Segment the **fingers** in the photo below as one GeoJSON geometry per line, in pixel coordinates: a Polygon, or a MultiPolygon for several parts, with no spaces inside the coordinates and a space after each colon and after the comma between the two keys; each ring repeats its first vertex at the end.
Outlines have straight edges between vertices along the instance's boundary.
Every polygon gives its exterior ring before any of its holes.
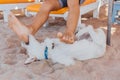
{"type": "Polygon", "coordinates": [[[70,33],[66,33],[64,34],[60,32],[58,32],[57,37],[63,42],[70,44],[74,43],[74,35],[70,33]]]}

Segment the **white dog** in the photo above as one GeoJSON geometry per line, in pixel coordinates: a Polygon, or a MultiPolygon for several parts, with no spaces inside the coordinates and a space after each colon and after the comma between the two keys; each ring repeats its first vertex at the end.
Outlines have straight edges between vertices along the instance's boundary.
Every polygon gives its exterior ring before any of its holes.
{"type": "Polygon", "coordinates": [[[29,57],[25,62],[25,64],[30,63],[36,60],[47,59],[47,58],[51,58],[54,63],[58,63],[63,64],[67,66],[75,63],[74,59],[81,60],[85,60],[89,59],[96,58],[103,56],[105,52],[106,48],[106,39],[105,34],[102,29],[98,28],[99,29],[94,30],[92,26],[89,26],[85,27],[85,25],[82,25],[82,29],[80,29],[76,35],[77,40],[72,44],[66,44],[62,42],[58,41],[60,40],[56,38],[57,39],[46,39],[44,42],[40,43],[31,35],[29,35],[29,45],[27,45],[24,43],[22,43],[22,45],[26,50],[27,48],[27,52],[29,56],[29,57]]]}

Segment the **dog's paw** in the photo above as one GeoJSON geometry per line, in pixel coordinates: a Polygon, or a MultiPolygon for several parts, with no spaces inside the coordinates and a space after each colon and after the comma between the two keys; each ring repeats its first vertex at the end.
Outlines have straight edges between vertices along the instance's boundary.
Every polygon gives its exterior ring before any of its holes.
{"type": "Polygon", "coordinates": [[[36,61],[36,58],[34,57],[32,58],[27,58],[25,62],[24,61],[25,66],[27,64],[33,63],[32,62],[36,61]]]}

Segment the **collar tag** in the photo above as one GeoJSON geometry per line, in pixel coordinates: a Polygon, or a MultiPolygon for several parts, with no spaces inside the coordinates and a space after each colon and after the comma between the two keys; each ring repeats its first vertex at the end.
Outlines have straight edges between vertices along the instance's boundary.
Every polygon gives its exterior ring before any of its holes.
{"type": "Polygon", "coordinates": [[[46,46],[44,51],[44,55],[45,59],[48,59],[48,47],[46,46]]]}

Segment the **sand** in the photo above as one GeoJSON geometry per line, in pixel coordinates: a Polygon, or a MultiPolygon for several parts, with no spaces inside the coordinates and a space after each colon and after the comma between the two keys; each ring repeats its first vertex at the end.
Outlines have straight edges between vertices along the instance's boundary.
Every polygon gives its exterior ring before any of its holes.
{"type": "MultiPolygon", "coordinates": [[[[100,58],[96,59],[92,59],[84,61],[76,61],[75,65],[74,65],[67,67],[64,66],[60,64],[54,64],[50,61],[52,60],[43,60],[35,62],[32,63],[28,65],[24,65],[24,61],[26,60],[27,56],[25,49],[24,49],[21,47],[19,38],[17,37],[15,33],[10,30],[7,23],[5,23],[2,21],[0,21],[0,80],[120,80],[120,41],[120,35],[119,37],[120,31],[120,25],[117,24],[112,27],[111,46],[107,46],[107,48],[104,56],[100,58]]],[[[35,36],[37,40],[42,41],[47,37],[51,38],[56,37],[56,33],[59,31],[64,31],[66,22],[62,19],[61,18],[57,18],[56,20],[49,19],[50,24],[46,27],[40,28],[42,29],[38,31],[35,36]]],[[[84,23],[87,25],[93,25],[94,27],[95,28],[102,27],[106,34],[107,30],[106,31],[107,26],[107,17],[105,11],[106,13],[106,6],[103,6],[100,11],[100,17],[101,18],[97,19],[92,18],[92,14],[90,13],[87,14],[82,17],[87,17],[81,22],[84,23]]],[[[33,17],[29,17],[22,16],[24,17],[18,17],[19,20],[24,23],[27,24],[31,23],[33,19],[33,17]]]]}

